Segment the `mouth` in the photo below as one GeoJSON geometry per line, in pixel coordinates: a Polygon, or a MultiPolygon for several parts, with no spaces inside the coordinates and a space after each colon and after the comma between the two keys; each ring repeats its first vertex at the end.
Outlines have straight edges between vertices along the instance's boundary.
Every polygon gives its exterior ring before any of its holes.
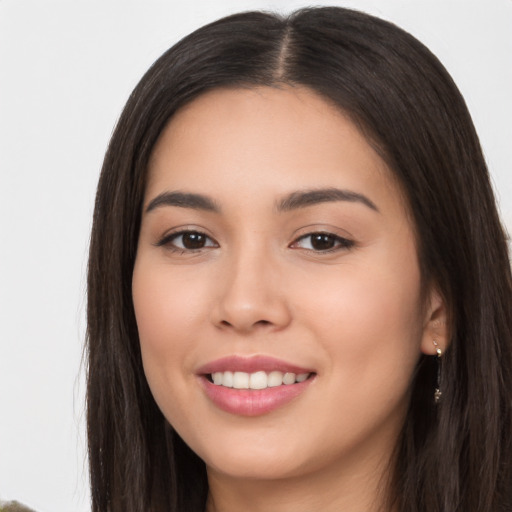
{"type": "Polygon", "coordinates": [[[266,414],[280,408],[303,395],[310,385],[316,378],[316,372],[273,358],[260,356],[246,357],[233,356],[215,361],[200,368],[197,374],[201,385],[208,399],[217,407],[226,412],[241,416],[256,416],[266,414]]]}
{"type": "Polygon", "coordinates": [[[222,386],[227,388],[259,390],[264,389],[292,385],[303,382],[309,378],[314,374],[309,372],[297,374],[293,372],[274,371],[268,372],[261,370],[253,373],[238,371],[220,371],[205,375],[205,378],[210,382],[218,386],[222,386]]]}

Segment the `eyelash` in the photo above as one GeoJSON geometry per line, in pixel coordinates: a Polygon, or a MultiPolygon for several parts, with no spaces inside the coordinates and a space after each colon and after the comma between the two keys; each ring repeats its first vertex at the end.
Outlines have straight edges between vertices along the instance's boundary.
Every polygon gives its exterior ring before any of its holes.
{"type": "Polygon", "coordinates": [[[313,248],[310,249],[306,248],[306,250],[316,253],[321,254],[336,252],[342,250],[347,250],[351,248],[355,245],[355,242],[332,233],[323,231],[319,231],[317,232],[313,232],[303,235],[293,242],[290,247],[294,248],[300,241],[310,239],[310,245],[312,245],[312,237],[324,237],[330,239],[335,245],[335,247],[330,248],[322,250],[316,250],[313,248]]]}
{"type": "MultiPolygon", "coordinates": [[[[193,253],[212,247],[218,247],[218,243],[206,234],[200,231],[194,230],[184,230],[166,235],[160,241],[155,244],[158,247],[165,247],[169,250],[180,254],[193,253]],[[203,237],[213,243],[200,247],[194,248],[178,247],[174,244],[175,240],[185,235],[203,237]]],[[[312,237],[323,237],[336,245],[334,247],[322,250],[316,250],[313,248],[302,248],[308,251],[319,254],[325,254],[349,249],[356,245],[354,241],[339,236],[329,232],[321,231],[314,231],[301,236],[289,245],[289,247],[295,249],[299,248],[298,243],[305,240],[310,239],[310,245],[313,246],[312,237]]]]}
{"type": "Polygon", "coordinates": [[[182,254],[189,253],[194,253],[206,248],[211,247],[218,247],[218,244],[210,237],[204,233],[200,231],[196,230],[182,230],[182,231],[171,233],[165,236],[158,242],[155,245],[159,247],[165,247],[171,251],[182,254]],[[194,235],[200,237],[204,237],[206,240],[213,241],[213,244],[197,248],[178,247],[174,244],[175,240],[186,235],[194,235]]]}

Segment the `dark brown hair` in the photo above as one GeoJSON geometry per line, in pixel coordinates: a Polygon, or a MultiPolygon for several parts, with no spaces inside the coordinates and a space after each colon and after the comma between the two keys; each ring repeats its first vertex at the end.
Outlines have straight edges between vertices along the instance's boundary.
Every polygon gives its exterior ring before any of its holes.
{"type": "Polygon", "coordinates": [[[418,253],[424,282],[435,282],[449,307],[452,339],[443,363],[443,400],[437,407],[432,400],[435,368],[431,357],[421,357],[415,375],[409,410],[396,453],[390,497],[402,512],[502,512],[512,510],[512,282],[505,235],[498,216],[481,148],[465,103],[447,72],[435,57],[413,37],[392,24],[359,12],[340,8],[302,9],[285,18],[260,12],[236,14],[203,27],[179,42],[156,61],[132,93],[114,132],[104,162],[97,193],[91,241],[88,280],[88,357],[87,416],[93,512],[203,511],[208,490],[204,464],[179,438],[157,408],[144,377],[131,293],[132,273],[135,259],[148,160],[159,135],[176,110],[212,88],[298,85],[311,88],[350,116],[385,159],[405,193],[418,236],[418,253]]]}

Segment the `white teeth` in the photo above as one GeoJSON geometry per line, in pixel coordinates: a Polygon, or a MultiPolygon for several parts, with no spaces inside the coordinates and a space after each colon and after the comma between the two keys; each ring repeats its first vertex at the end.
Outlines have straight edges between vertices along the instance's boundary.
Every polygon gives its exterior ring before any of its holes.
{"type": "Polygon", "coordinates": [[[282,385],[283,381],[283,373],[278,371],[272,371],[268,376],[268,384],[267,382],[268,387],[276,387],[282,385]]]}
{"type": "Polygon", "coordinates": [[[283,377],[283,384],[288,385],[294,384],[295,382],[295,377],[296,377],[295,373],[285,373],[285,374],[283,377]]]}
{"type": "Polygon", "coordinates": [[[252,389],[263,389],[267,388],[267,376],[265,372],[263,371],[258,371],[258,372],[250,374],[249,381],[249,388],[252,389]]]}
{"type": "Polygon", "coordinates": [[[233,377],[233,388],[238,389],[248,389],[249,387],[249,374],[244,372],[234,372],[233,377]]]}
{"type": "Polygon", "coordinates": [[[223,372],[223,376],[222,385],[226,387],[232,388],[233,386],[233,373],[229,371],[225,371],[227,372],[223,372]]]}
{"type": "Polygon", "coordinates": [[[237,389],[254,389],[252,390],[265,389],[268,387],[275,387],[283,385],[290,385],[305,381],[310,375],[309,373],[297,374],[290,372],[285,373],[278,371],[273,371],[269,373],[262,371],[258,371],[254,373],[238,372],[224,371],[226,372],[215,372],[211,374],[211,378],[214,384],[237,389]]]}

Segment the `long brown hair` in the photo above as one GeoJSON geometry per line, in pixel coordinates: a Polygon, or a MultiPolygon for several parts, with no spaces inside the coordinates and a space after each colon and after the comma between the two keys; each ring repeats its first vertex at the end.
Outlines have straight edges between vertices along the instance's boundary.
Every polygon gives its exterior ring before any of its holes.
{"type": "Polygon", "coordinates": [[[204,463],[186,446],[158,410],[144,376],[131,294],[132,273],[135,259],[148,160],[162,129],[179,108],[213,87],[300,85],[314,90],[350,116],[384,158],[401,185],[410,208],[418,238],[418,255],[424,281],[435,282],[449,307],[452,338],[442,366],[443,401],[437,406],[432,401],[435,367],[426,355],[418,362],[409,409],[398,447],[390,496],[401,512],[504,512],[512,509],[512,281],[505,234],[498,216],[481,148],[464,101],[442,64],[415,38],[392,24],[360,12],[339,8],[302,9],[285,18],[258,12],[233,15],[199,29],[171,48],[151,67],[129,98],[109,144],[98,187],[91,240],[88,280],[88,359],[87,416],[93,512],[203,511],[208,490],[204,463]]]}

